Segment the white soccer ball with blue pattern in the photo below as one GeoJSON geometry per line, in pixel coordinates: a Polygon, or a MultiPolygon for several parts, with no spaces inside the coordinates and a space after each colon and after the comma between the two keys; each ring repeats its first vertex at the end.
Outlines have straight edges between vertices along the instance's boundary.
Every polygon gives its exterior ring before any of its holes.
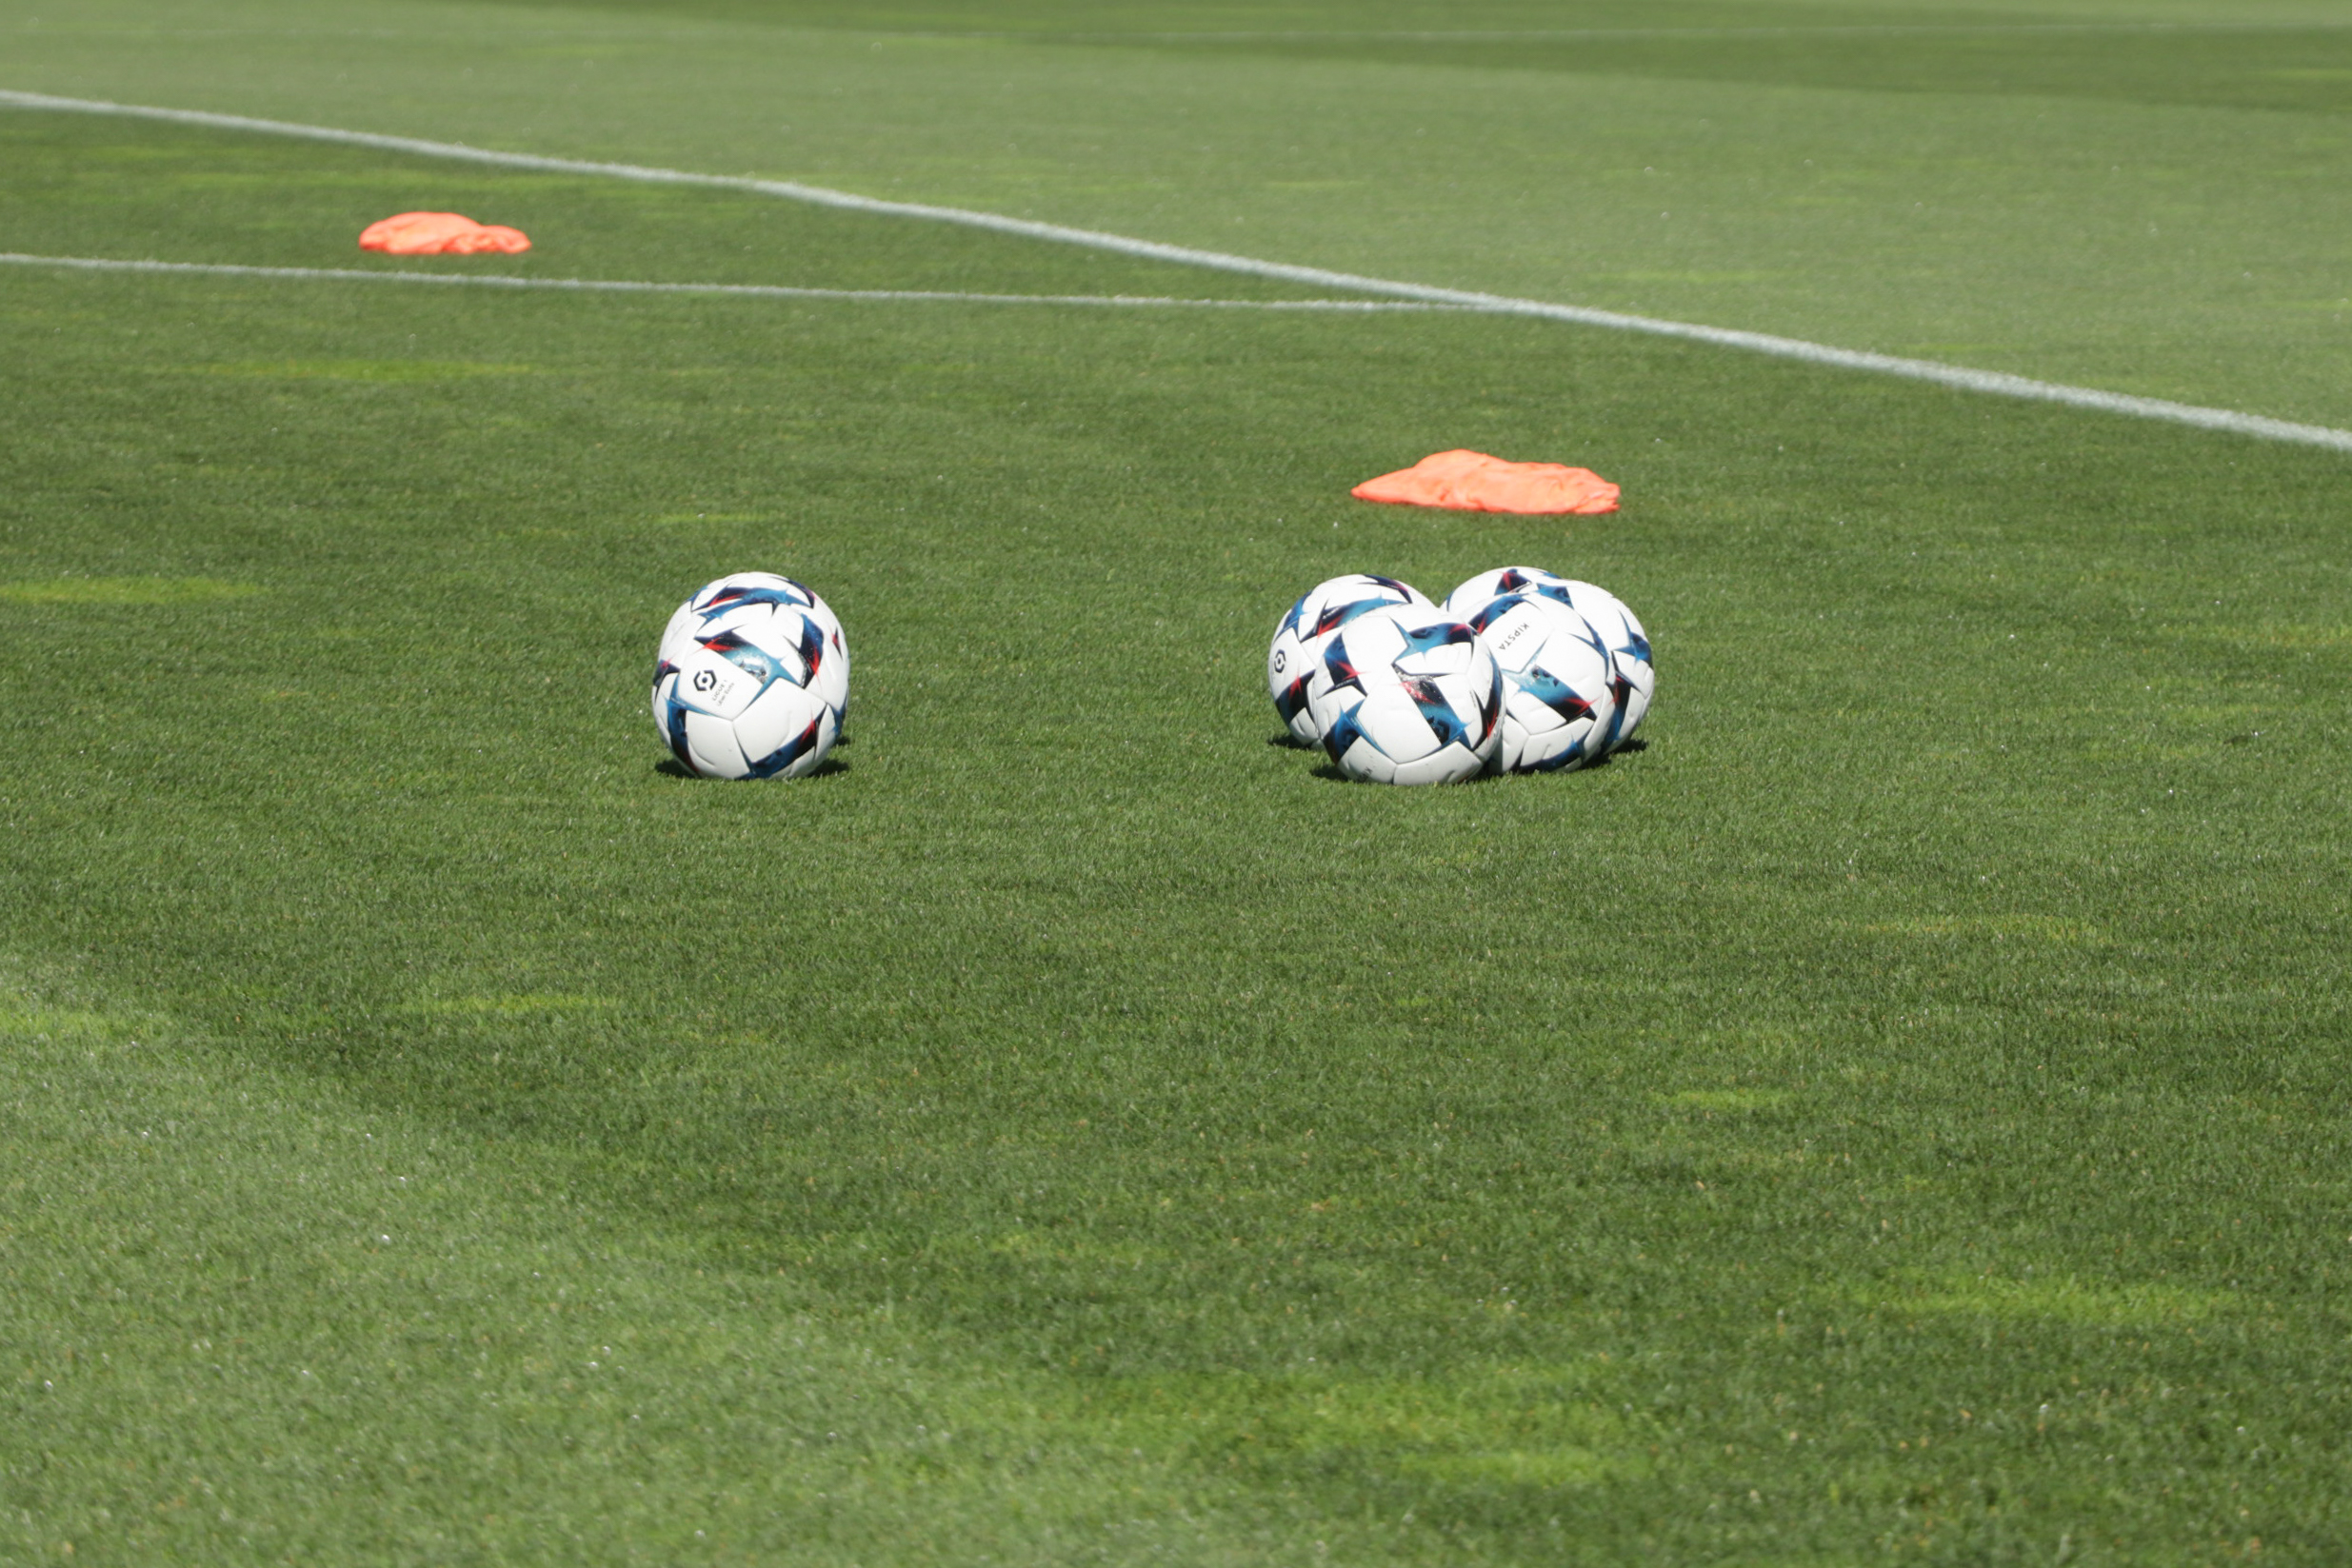
{"type": "Polygon", "coordinates": [[[1464,782],[1485,771],[1500,747],[1505,683],[1489,646],[1471,626],[1442,609],[1423,604],[1387,606],[1354,617],[1328,639],[1314,685],[1313,705],[1324,746],[1334,764],[1350,778],[1386,784],[1418,784],[1464,782]]]}
{"type": "Polygon", "coordinates": [[[1485,638],[1502,670],[1505,687],[1498,766],[1505,772],[1548,772],[1572,770],[1601,758],[1613,732],[1617,714],[1610,653],[1584,617],[1565,605],[1544,596],[1504,594],[1468,614],[1465,622],[1485,638]]]}
{"type": "Polygon", "coordinates": [[[1368,574],[1351,574],[1318,584],[1291,606],[1276,628],[1268,655],[1267,681],[1274,705],[1295,740],[1309,746],[1322,740],[1312,705],[1313,684],[1322,671],[1322,653],[1333,635],[1354,619],[1374,610],[1397,605],[1430,605],[1430,601],[1418,590],[1395,579],[1368,574]]]}
{"type": "Polygon", "coordinates": [[[797,582],[769,573],[747,571],[708,584],[674,613],[659,645],[651,695],[652,717],[680,763],[699,776],[728,779],[799,777],[818,767],[838,739],[847,707],[849,663],[840,621],[814,592],[797,582]]]}
{"type": "Polygon", "coordinates": [[[1631,737],[1646,714],[1655,692],[1657,677],[1651,647],[1641,622],[1621,599],[1593,584],[1562,577],[1540,568],[1514,566],[1484,572],[1458,586],[1445,602],[1448,608],[1466,617],[1503,595],[1540,598],[1567,606],[1585,619],[1608,654],[1614,712],[1601,753],[1614,750],[1631,737]]]}

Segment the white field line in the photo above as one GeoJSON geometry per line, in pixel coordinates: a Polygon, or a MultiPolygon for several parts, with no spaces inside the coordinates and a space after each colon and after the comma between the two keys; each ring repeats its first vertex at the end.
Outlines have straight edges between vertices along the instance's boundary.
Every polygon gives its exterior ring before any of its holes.
{"type": "Polygon", "coordinates": [[[646,183],[742,190],[846,210],[942,222],[1175,264],[1503,315],[1521,316],[1690,341],[1818,365],[1899,377],[1983,394],[2048,403],[2272,440],[2352,451],[2352,430],[2289,422],[2239,411],[2142,397],[1922,360],[1832,347],[1797,339],[1568,305],[1397,281],[1207,250],[969,209],[885,200],[803,184],[487,149],[448,143],[195,110],[116,104],[0,89],[0,106],[103,114],[294,137],[499,167],[611,177],[646,183]]]}
{"type": "Polygon", "coordinates": [[[1274,310],[1345,313],[1462,310],[1466,308],[1409,301],[1309,299],[1306,300],[1245,300],[1163,296],[1009,294],[931,290],[848,289],[807,287],[522,277],[508,274],[433,273],[389,269],[324,268],[53,256],[0,251],[0,264],[87,271],[210,275],[300,281],[360,281],[558,291],[736,296],[847,302],[949,302],[969,304],[1274,310]]]}

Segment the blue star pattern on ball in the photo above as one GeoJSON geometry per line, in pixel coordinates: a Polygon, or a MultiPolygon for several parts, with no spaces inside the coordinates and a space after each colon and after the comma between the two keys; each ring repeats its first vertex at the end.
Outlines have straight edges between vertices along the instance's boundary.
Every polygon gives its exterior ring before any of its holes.
{"type": "Polygon", "coordinates": [[[1401,683],[1441,745],[1450,744],[1470,747],[1475,745],[1469,725],[1456,710],[1434,678],[1420,676],[1404,676],[1401,683]]]}
{"type": "Polygon", "coordinates": [[[1401,628],[1406,648],[1413,653],[1425,653],[1441,647],[1458,645],[1475,645],[1478,634],[1467,625],[1459,621],[1447,620],[1423,626],[1401,628]]]}
{"type": "Polygon", "coordinates": [[[1334,764],[1345,764],[1345,760],[1351,747],[1360,743],[1385,755],[1377,741],[1361,726],[1357,706],[1342,709],[1327,727],[1324,739],[1325,750],[1334,764]]]}
{"type": "Polygon", "coordinates": [[[825,716],[821,713],[817,718],[811,719],[805,729],[793,739],[766,757],[749,762],[749,777],[755,779],[768,779],[784,773],[817,746],[822,737],[825,716]]]}
{"type": "Polygon", "coordinates": [[[1363,679],[1347,650],[1345,640],[1342,637],[1333,641],[1326,651],[1324,662],[1324,669],[1326,677],[1325,689],[1331,693],[1352,688],[1361,695],[1365,690],[1363,679]]]}
{"type": "Polygon", "coordinates": [[[702,605],[699,611],[705,625],[730,611],[756,605],[764,605],[805,609],[814,602],[814,596],[797,585],[787,583],[783,586],[728,584],[702,605]]]}

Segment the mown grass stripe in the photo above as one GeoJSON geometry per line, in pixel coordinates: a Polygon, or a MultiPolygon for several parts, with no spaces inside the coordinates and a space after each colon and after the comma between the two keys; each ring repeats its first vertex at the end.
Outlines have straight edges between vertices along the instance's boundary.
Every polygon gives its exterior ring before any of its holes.
{"type": "Polygon", "coordinates": [[[1691,341],[1835,367],[1922,381],[1975,393],[2041,402],[2276,441],[2352,451],[2352,431],[1951,365],[1844,348],[1770,334],[1373,277],[1179,246],[965,208],[883,200],[805,184],[479,149],[456,144],[250,117],[0,89],[0,104],[35,109],[109,114],[303,138],[510,168],[601,175],[641,182],[745,190],[842,209],[949,223],[1171,263],[1314,286],[1691,341]]]}

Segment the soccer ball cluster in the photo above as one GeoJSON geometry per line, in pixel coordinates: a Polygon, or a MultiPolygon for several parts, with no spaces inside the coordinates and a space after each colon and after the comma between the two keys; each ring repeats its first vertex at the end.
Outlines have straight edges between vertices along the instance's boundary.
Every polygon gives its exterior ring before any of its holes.
{"type": "Polygon", "coordinates": [[[661,638],[651,689],[652,717],[680,764],[699,776],[726,779],[800,777],[817,768],[839,737],[847,707],[849,665],[841,624],[817,594],[797,582],[768,573],[749,572],[722,577],[700,589],[674,612],[661,638]]]}
{"type": "Polygon", "coordinates": [[[1655,691],[1655,670],[1646,635],[1629,606],[1598,586],[1532,567],[1503,567],[1471,577],[1439,605],[1396,579],[1358,573],[1323,583],[1297,601],[1278,625],[1268,657],[1268,685],[1277,711],[1299,742],[1322,744],[1339,769],[1352,778],[1403,784],[1461,782],[1485,771],[1551,772],[1590,764],[1624,744],[1641,724],[1655,691]]]}

